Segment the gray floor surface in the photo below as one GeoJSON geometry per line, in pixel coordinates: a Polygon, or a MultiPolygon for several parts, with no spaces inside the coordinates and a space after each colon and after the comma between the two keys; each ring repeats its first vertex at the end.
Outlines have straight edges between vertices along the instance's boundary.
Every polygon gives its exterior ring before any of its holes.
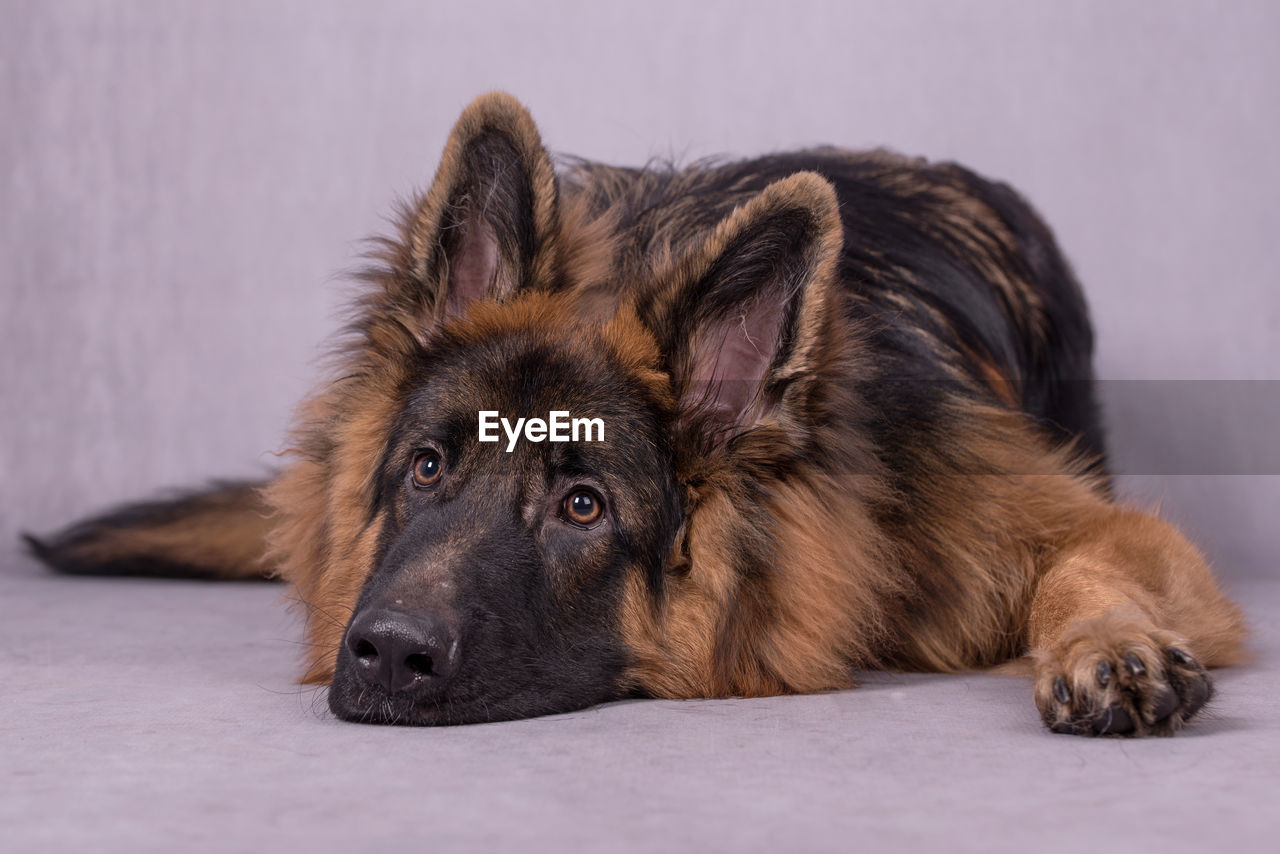
{"type": "Polygon", "coordinates": [[[1217,673],[1220,698],[1204,718],[1173,739],[1095,740],[1050,735],[1041,728],[1023,679],[988,675],[868,675],[859,690],[828,695],[754,700],[679,702],[633,701],[550,718],[444,729],[383,728],[340,723],[327,714],[322,693],[294,686],[299,630],[280,604],[283,588],[274,585],[71,579],[48,576],[26,558],[10,556],[0,569],[0,851],[371,851],[384,846],[427,851],[1037,851],[1280,851],[1280,664],[1280,581],[1241,582],[1231,589],[1253,618],[1255,663],[1217,673]]]}

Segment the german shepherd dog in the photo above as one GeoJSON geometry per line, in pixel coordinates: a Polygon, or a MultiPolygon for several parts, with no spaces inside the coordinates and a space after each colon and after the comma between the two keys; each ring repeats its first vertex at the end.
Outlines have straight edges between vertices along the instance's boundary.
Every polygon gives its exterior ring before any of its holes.
{"type": "Polygon", "coordinates": [[[564,712],[623,697],[699,698],[815,692],[851,688],[856,670],[958,671],[1030,656],[1036,707],[1050,731],[1083,735],[1171,735],[1193,717],[1213,694],[1207,667],[1240,661],[1245,630],[1240,611],[1220,593],[1201,554],[1171,525],[1113,500],[1092,382],[1092,333],[1081,291],[1047,227],[1014,191],[955,165],[825,148],[744,161],[635,169],[565,159],[557,171],[528,112],[511,96],[495,92],[475,100],[457,121],[430,189],[405,209],[399,237],[380,242],[331,379],[301,404],[287,466],[269,483],[222,484],[178,499],[120,508],[29,545],[42,560],[67,573],[285,578],[306,612],[310,655],[303,682],[329,686],[329,707],[342,720],[402,724],[460,724],[564,712]]]}

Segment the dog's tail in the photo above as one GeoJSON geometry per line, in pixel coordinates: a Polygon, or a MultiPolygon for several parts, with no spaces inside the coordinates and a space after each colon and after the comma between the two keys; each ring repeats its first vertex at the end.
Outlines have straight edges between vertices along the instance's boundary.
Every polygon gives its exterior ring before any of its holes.
{"type": "Polygon", "coordinates": [[[260,494],[265,482],[219,482],[206,489],[161,500],[126,505],[82,521],[42,539],[22,534],[32,553],[55,570],[76,575],[123,575],[201,579],[243,579],[270,578],[274,572],[267,559],[267,539],[272,528],[272,512],[260,494]]]}

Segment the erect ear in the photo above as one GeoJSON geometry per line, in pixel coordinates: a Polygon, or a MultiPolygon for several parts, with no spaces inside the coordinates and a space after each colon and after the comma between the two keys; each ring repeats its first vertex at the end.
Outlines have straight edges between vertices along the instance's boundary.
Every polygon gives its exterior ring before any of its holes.
{"type": "Polygon", "coordinates": [[[415,313],[428,328],[446,318],[460,314],[471,301],[484,298],[504,300],[537,279],[558,221],[555,171],[529,112],[513,97],[500,91],[478,97],[466,108],[455,125],[431,187],[414,214],[408,230],[411,281],[406,283],[415,313]]]}
{"type": "Polygon", "coordinates": [[[721,222],[706,243],[683,260],[669,279],[639,310],[661,345],[686,417],[702,419],[713,441],[722,442],[785,407],[791,381],[809,376],[825,336],[828,309],[833,306],[833,279],[842,241],[842,229],[834,187],[817,173],[799,173],[772,184],[721,222]]]}

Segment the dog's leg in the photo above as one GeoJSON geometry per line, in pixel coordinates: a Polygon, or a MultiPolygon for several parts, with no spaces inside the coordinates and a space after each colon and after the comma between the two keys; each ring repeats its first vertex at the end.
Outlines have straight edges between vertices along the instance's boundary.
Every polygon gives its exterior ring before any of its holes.
{"type": "Polygon", "coordinates": [[[1082,734],[1171,735],[1200,710],[1213,694],[1213,683],[1205,668],[1240,661],[1245,630],[1240,610],[1220,593],[1202,556],[1173,527],[1153,516],[1109,505],[1081,523],[1053,555],[1038,582],[1030,612],[1028,635],[1035,671],[1034,699],[1047,726],[1055,732],[1082,734]]]}

